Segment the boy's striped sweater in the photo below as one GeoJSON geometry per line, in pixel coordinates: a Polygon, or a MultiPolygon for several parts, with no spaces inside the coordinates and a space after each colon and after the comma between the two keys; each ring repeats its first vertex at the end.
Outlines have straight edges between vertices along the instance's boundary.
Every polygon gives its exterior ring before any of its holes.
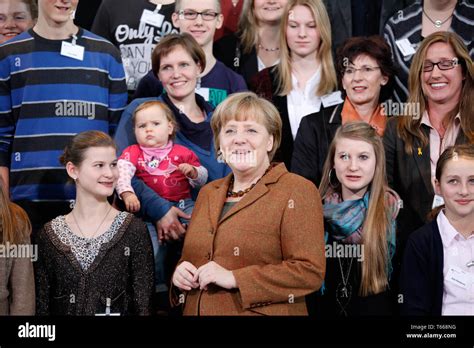
{"type": "Polygon", "coordinates": [[[127,101],[125,77],[119,51],[108,41],[81,28],[77,35],[76,45],[85,47],[83,61],[61,55],[62,40],[49,40],[41,37],[32,30],[27,31],[0,46],[0,166],[10,168],[10,184],[12,201],[68,201],[75,198],[74,184],[68,183],[66,171],[58,159],[67,144],[75,134],[88,130],[98,130],[113,134],[127,101]]]}

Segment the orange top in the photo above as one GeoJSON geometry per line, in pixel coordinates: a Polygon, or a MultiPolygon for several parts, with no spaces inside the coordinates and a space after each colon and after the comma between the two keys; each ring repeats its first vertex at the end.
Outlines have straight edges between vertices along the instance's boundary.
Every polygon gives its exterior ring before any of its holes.
{"type": "MultiPolygon", "coordinates": [[[[374,111],[368,123],[374,128],[379,136],[383,136],[384,131],[386,126],[387,118],[383,111],[383,109],[380,104],[374,111]]],[[[349,122],[364,121],[358,113],[348,98],[346,97],[341,114],[342,118],[342,124],[349,122]]]]}

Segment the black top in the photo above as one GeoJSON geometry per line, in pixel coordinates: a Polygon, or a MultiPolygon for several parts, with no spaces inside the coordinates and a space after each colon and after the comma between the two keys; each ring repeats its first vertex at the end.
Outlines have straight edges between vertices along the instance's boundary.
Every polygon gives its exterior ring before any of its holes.
{"type": "Polygon", "coordinates": [[[253,76],[258,73],[258,61],[255,47],[248,53],[244,53],[244,52],[237,34],[225,36],[214,43],[213,50],[214,56],[228,67],[239,74],[242,75],[247,85],[250,86],[250,82],[253,76]]]}
{"type": "Polygon", "coordinates": [[[380,12],[381,8],[381,0],[351,0],[351,4],[353,20],[352,36],[364,36],[379,35],[379,25],[381,14],[380,12]]]}
{"type": "MultiPolygon", "coordinates": [[[[399,137],[397,129],[397,117],[393,117],[388,119],[383,138],[385,152],[387,177],[388,185],[398,193],[403,202],[403,208],[397,218],[397,241],[402,251],[408,238],[409,234],[421,227],[428,222],[427,217],[432,208],[432,204],[434,196],[434,190],[431,179],[430,144],[422,147],[419,140],[414,140],[413,147],[413,153],[408,155],[405,151],[405,142],[399,137]]],[[[467,138],[461,128],[455,143],[460,145],[468,142],[467,138]]],[[[429,127],[420,123],[420,128],[429,140],[429,127]]]]}
{"type": "Polygon", "coordinates": [[[79,26],[85,29],[90,30],[95,16],[98,9],[101,4],[102,0],[81,0],[78,4],[75,15],[74,23],[79,26]]]}
{"type": "MultiPolygon", "coordinates": [[[[392,302],[389,291],[385,291],[379,294],[365,297],[359,296],[359,291],[362,275],[362,263],[357,256],[354,257],[326,257],[326,273],[324,283],[324,292],[322,296],[320,293],[310,295],[307,300],[309,314],[324,319],[330,318],[360,316],[385,316],[393,314],[392,302]],[[347,278],[347,284],[346,282],[347,293],[344,292],[344,283],[347,278]],[[344,275],[344,282],[343,277],[342,272],[344,275]]],[[[327,246],[342,245],[329,238],[327,246]]]]}
{"type": "Polygon", "coordinates": [[[153,3],[148,0],[103,0],[98,10],[91,29],[94,33],[103,37],[109,41],[115,46],[120,49],[123,63],[126,74],[127,86],[129,91],[135,91],[141,78],[151,70],[151,55],[154,47],[160,42],[161,38],[174,33],[178,33],[178,28],[174,27],[172,20],[175,3],[159,5],[158,16],[162,16],[162,21],[159,27],[141,21],[142,13],[146,10],[153,12],[157,9],[158,5],[153,3]]]}
{"type": "Polygon", "coordinates": [[[288,109],[287,96],[282,96],[277,94],[277,77],[275,67],[270,67],[261,71],[253,77],[249,85],[249,88],[261,97],[265,98],[271,102],[277,109],[280,115],[282,123],[282,127],[281,142],[279,147],[277,150],[273,159],[274,162],[284,162],[287,169],[291,172],[291,160],[293,152],[293,144],[294,142],[289,118],[288,109]]]}
{"type": "MultiPolygon", "coordinates": [[[[386,23],[388,19],[402,9],[417,1],[415,0],[379,0],[375,1],[365,0],[364,1],[369,7],[369,15],[368,19],[359,14],[354,13],[354,9],[357,13],[357,9],[352,7],[362,0],[322,0],[325,4],[329,17],[331,25],[332,49],[335,56],[336,49],[342,45],[344,41],[357,35],[353,30],[357,30],[355,22],[363,23],[364,19],[370,22],[371,33],[376,28],[378,29],[373,33],[382,34],[386,23]],[[380,2],[379,8],[371,4],[376,2],[380,2]]],[[[367,12],[367,10],[362,12],[367,12]]]]}
{"type": "Polygon", "coordinates": [[[404,315],[422,315],[441,316],[442,312],[442,305],[444,286],[444,278],[443,274],[444,262],[444,254],[441,236],[439,230],[436,219],[435,220],[416,231],[411,235],[407,243],[403,260],[400,279],[400,294],[404,296],[400,312],[404,315]]]}
{"type": "Polygon", "coordinates": [[[330,145],[338,128],[342,123],[342,119],[341,112],[344,104],[341,104],[327,108],[323,108],[318,112],[303,117],[294,142],[291,166],[291,171],[296,174],[300,175],[311,181],[317,186],[319,186],[323,173],[323,168],[330,145]]]}
{"type": "MultiPolygon", "coordinates": [[[[208,140],[213,138],[212,132],[209,119],[199,123],[195,123],[188,117],[172,102],[167,94],[163,92],[162,97],[163,100],[172,111],[179,127],[180,132],[188,139],[195,144],[207,151],[211,151],[211,142],[208,140]]],[[[210,117],[208,116],[213,110],[212,106],[205,101],[204,98],[196,93],[195,98],[197,104],[200,109],[205,112],[206,118],[210,117]]]]}
{"type": "Polygon", "coordinates": [[[36,311],[38,315],[88,315],[92,316],[98,313],[105,313],[107,297],[111,299],[111,312],[123,315],[149,315],[153,291],[154,265],[152,246],[148,231],[145,224],[130,213],[109,242],[102,244],[101,248],[90,267],[84,270],[69,247],[61,241],[52,228],[52,222],[47,223],[39,232],[36,239],[39,252],[38,259],[35,265],[37,306],[36,311]]]}

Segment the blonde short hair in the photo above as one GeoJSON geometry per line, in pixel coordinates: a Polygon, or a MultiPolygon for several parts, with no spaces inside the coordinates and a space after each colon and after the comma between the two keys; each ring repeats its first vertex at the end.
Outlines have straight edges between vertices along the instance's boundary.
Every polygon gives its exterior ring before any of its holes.
{"type": "Polygon", "coordinates": [[[218,150],[220,147],[219,135],[222,127],[232,120],[243,121],[251,119],[264,125],[269,134],[273,136],[273,148],[268,154],[270,162],[272,160],[281,142],[282,132],[282,123],[280,115],[275,106],[265,99],[257,96],[254,92],[242,92],[231,95],[218,105],[211,119],[211,126],[213,133],[215,149],[218,150]]]}

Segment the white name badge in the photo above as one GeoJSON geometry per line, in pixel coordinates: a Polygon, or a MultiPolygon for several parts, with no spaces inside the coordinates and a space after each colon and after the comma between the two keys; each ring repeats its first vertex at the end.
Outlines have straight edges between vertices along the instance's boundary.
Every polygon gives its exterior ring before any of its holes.
{"type": "Polygon", "coordinates": [[[328,107],[339,104],[343,103],[344,101],[341,96],[341,91],[337,91],[323,96],[321,98],[322,103],[324,107],[328,107]]]}
{"type": "Polygon", "coordinates": [[[82,61],[84,58],[84,47],[79,45],[70,43],[62,40],[61,55],[82,61]]]}
{"type": "Polygon", "coordinates": [[[447,273],[445,280],[450,282],[466,290],[468,286],[470,286],[471,281],[470,276],[469,274],[458,267],[454,266],[450,266],[447,273]]]}
{"type": "Polygon", "coordinates": [[[118,313],[96,313],[95,316],[119,316],[122,314],[118,313]]]}
{"type": "Polygon", "coordinates": [[[444,201],[443,197],[439,196],[440,195],[435,195],[433,200],[432,209],[433,209],[442,205],[444,205],[444,201]]]}
{"type": "Polygon", "coordinates": [[[408,57],[412,55],[416,52],[409,40],[406,37],[405,39],[397,40],[396,43],[397,46],[403,55],[404,57],[408,57]]]}
{"type": "Polygon", "coordinates": [[[195,90],[195,92],[202,96],[206,101],[209,101],[210,92],[209,88],[203,87],[200,88],[195,90]]]}
{"type": "Polygon", "coordinates": [[[161,14],[148,10],[145,9],[142,14],[140,21],[153,26],[157,27],[161,27],[165,17],[161,14]]]}
{"type": "Polygon", "coordinates": [[[108,298],[106,300],[106,306],[105,313],[96,313],[95,316],[119,316],[122,314],[118,313],[111,313],[111,300],[112,299],[108,298]]]}

